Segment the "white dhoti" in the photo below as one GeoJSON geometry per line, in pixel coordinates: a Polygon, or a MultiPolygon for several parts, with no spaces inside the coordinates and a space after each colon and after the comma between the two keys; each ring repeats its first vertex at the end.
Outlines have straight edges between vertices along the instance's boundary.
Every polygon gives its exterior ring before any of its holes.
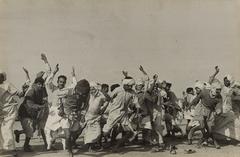
{"type": "Polygon", "coordinates": [[[58,111],[58,107],[52,106],[49,111],[49,113],[45,127],[45,131],[47,143],[48,145],[48,149],[50,149],[51,141],[52,139],[51,132],[55,132],[62,133],[63,129],[70,128],[70,124],[67,118],[64,118],[58,115],[59,109],[58,111]]]}
{"type": "Polygon", "coordinates": [[[0,116],[0,151],[1,149],[6,150],[14,150],[16,149],[15,144],[15,140],[14,136],[13,127],[15,120],[17,116],[17,104],[14,104],[4,109],[4,112],[5,110],[7,114],[3,115],[0,116]]]}
{"type": "Polygon", "coordinates": [[[84,139],[84,143],[86,144],[93,143],[97,142],[97,141],[101,135],[101,130],[100,121],[101,117],[99,115],[99,117],[89,120],[86,121],[86,125],[84,139]]]}

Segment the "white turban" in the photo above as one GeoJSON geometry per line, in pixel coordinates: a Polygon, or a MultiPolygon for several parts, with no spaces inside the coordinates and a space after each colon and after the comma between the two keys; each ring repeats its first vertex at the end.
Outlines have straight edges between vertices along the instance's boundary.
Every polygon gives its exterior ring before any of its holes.
{"type": "Polygon", "coordinates": [[[233,85],[233,87],[240,87],[240,82],[236,81],[235,81],[233,85]]]}
{"type": "Polygon", "coordinates": [[[136,79],[136,85],[144,85],[144,81],[142,79],[138,79],[137,81],[136,79]]]}
{"type": "Polygon", "coordinates": [[[135,84],[135,80],[133,79],[123,79],[122,84],[125,85],[134,85],[135,84]]]}
{"type": "Polygon", "coordinates": [[[205,89],[211,89],[211,86],[208,82],[204,82],[205,89]]]}
{"type": "MultiPolygon", "coordinates": [[[[155,84],[161,84],[162,82],[162,81],[158,79],[155,84]]],[[[154,80],[152,78],[150,81],[151,86],[153,84],[154,80]]]]}
{"type": "Polygon", "coordinates": [[[202,90],[204,87],[204,83],[200,81],[196,81],[195,85],[193,86],[196,88],[198,88],[202,90]]]}
{"type": "Polygon", "coordinates": [[[96,82],[92,81],[88,84],[90,84],[90,88],[94,88],[98,90],[100,90],[100,84],[99,84],[96,82]]]}
{"type": "Polygon", "coordinates": [[[161,90],[160,93],[161,96],[165,98],[167,98],[167,94],[165,90],[161,90]]]}
{"type": "Polygon", "coordinates": [[[90,87],[97,87],[98,85],[96,82],[92,81],[88,84],[90,84],[90,87]]]}
{"type": "Polygon", "coordinates": [[[221,89],[222,87],[221,83],[217,82],[215,82],[211,84],[211,88],[214,89],[221,89]]]}

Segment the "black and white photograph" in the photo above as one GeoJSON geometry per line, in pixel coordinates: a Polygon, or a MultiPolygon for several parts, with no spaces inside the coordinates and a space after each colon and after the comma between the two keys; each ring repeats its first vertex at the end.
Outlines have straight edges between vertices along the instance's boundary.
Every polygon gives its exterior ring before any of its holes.
{"type": "Polygon", "coordinates": [[[150,157],[239,157],[240,151],[240,0],[0,0],[0,157],[150,157]]]}

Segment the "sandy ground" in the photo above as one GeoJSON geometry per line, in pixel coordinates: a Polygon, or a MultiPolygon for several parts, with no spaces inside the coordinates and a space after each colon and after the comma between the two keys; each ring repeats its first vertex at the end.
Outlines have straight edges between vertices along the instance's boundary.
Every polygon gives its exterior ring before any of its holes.
{"type": "MultiPolygon", "coordinates": [[[[91,157],[116,157],[120,156],[133,157],[139,156],[137,157],[145,157],[149,156],[153,157],[164,156],[176,156],[180,157],[184,156],[195,157],[211,157],[215,156],[220,157],[229,157],[227,156],[235,157],[239,157],[240,151],[240,147],[235,146],[232,144],[221,143],[221,149],[217,150],[212,146],[204,147],[200,149],[196,148],[196,146],[197,140],[194,140],[193,145],[189,146],[185,144],[186,140],[178,138],[176,139],[177,138],[173,139],[167,139],[168,143],[176,145],[178,149],[177,150],[177,154],[175,155],[170,154],[168,150],[162,152],[158,152],[156,153],[152,152],[150,147],[144,147],[140,145],[136,144],[132,144],[123,148],[119,149],[119,153],[112,153],[109,148],[109,150],[105,150],[101,152],[94,153],[90,153],[85,150],[88,150],[84,147],[77,152],[74,156],[78,157],[82,156],[91,157]],[[186,149],[193,149],[197,152],[193,154],[185,154],[184,151],[186,149]]],[[[43,146],[43,142],[41,138],[38,138],[37,134],[35,132],[35,135],[31,142],[31,144],[33,147],[34,152],[29,153],[25,152],[22,151],[22,148],[24,140],[24,135],[22,135],[20,139],[20,143],[17,144],[18,153],[20,157],[57,157],[55,156],[62,157],[66,157],[70,155],[65,151],[61,150],[62,148],[61,144],[57,142],[56,147],[60,150],[54,151],[45,151],[43,146]]],[[[18,121],[15,126],[17,127],[15,128],[21,128],[21,127],[18,121]]],[[[82,139],[80,136],[79,141],[79,143],[82,143],[82,139]]],[[[7,155],[0,155],[2,157],[7,157],[7,155]]]]}

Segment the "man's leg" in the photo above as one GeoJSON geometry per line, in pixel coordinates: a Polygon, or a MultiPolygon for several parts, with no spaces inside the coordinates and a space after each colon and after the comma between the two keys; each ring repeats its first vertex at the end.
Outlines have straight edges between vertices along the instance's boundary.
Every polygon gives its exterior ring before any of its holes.
{"type": "Polygon", "coordinates": [[[185,128],[186,134],[187,137],[190,130],[189,124],[191,120],[189,119],[187,119],[186,130],[185,128]]]}
{"type": "Polygon", "coordinates": [[[0,131],[2,135],[2,140],[0,145],[2,145],[3,149],[7,151],[7,154],[11,154],[11,155],[15,156],[17,155],[15,143],[14,136],[13,126],[15,121],[16,115],[17,114],[13,114],[9,115],[10,116],[4,118],[2,122],[3,122],[0,126],[1,131],[0,131]]]}
{"type": "MultiPolygon", "coordinates": [[[[211,124],[209,125],[207,121],[207,118],[205,123],[208,133],[208,134],[207,138],[210,138],[208,137],[212,138],[212,139],[214,143],[214,145],[216,149],[220,149],[220,146],[217,141],[214,137],[212,132],[212,128],[211,124]]],[[[213,123],[214,120],[213,120],[209,123],[213,123]]]]}
{"type": "Polygon", "coordinates": [[[154,132],[156,133],[157,137],[157,146],[155,150],[153,150],[157,152],[164,149],[165,148],[165,144],[164,143],[162,133],[163,135],[163,126],[161,124],[161,116],[157,116],[156,120],[154,122],[155,129],[154,132]]]}
{"type": "Polygon", "coordinates": [[[24,147],[24,151],[31,152],[32,150],[30,145],[30,141],[33,136],[34,133],[36,129],[36,123],[33,119],[27,118],[25,118],[21,120],[22,125],[26,138],[25,137],[24,147]]]}
{"type": "Polygon", "coordinates": [[[47,146],[47,150],[50,150],[52,145],[52,141],[51,130],[49,129],[45,129],[46,137],[47,146]]]}
{"type": "Polygon", "coordinates": [[[167,120],[166,122],[165,120],[167,132],[168,133],[164,136],[168,137],[171,136],[172,126],[171,120],[167,120]]]}
{"type": "Polygon", "coordinates": [[[72,153],[72,143],[71,139],[72,137],[71,136],[70,129],[66,129],[68,128],[64,129],[64,136],[66,140],[65,141],[66,144],[65,144],[69,152],[72,153]]]}
{"type": "Polygon", "coordinates": [[[133,132],[127,131],[123,134],[125,135],[118,141],[116,146],[114,147],[113,151],[117,151],[118,148],[122,146],[127,142],[128,142],[129,138],[133,136],[133,132]]]}
{"type": "Polygon", "coordinates": [[[188,138],[188,144],[191,145],[192,144],[192,140],[195,132],[199,130],[204,130],[204,128],[200,125],[196,125],[198,126],[194,126],[189,129],[188,138]]]}
{"type": "Polygon", "coordinates": [[[24,130],[14,130],[15,138],[15,140],[18,144],[20,140],[20,135],[23,134],[24,134],[24,130]]]}
{"type": "Polygon", "coordinates": [[[43,139],[45,147],[46,149],[47,147],[48,144],[47,143],[46,136],[44,130],[45,129],[40,129],[41,135],[43,139]]]}
{"type": "Polygon", "coordinates": [[[111,145],[115,145],[117,140],[116,139],[116,138],[119,133],[119,130],[117,125],[116,128],[115,126],[112,130],[111,139],[111,145]]]}

